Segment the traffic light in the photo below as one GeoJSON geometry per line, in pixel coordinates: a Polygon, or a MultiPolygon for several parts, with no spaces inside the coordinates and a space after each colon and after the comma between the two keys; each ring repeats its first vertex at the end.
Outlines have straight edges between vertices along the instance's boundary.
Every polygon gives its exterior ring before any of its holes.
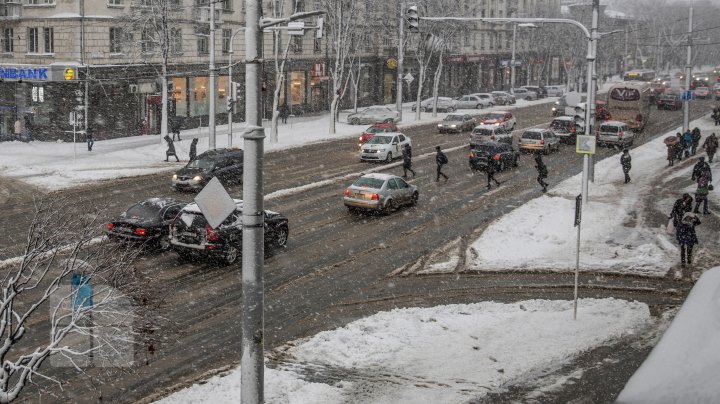
{"type": "Polygon", "coordinates": [[[573,119],[576,130],[581,133],[585,130],[586,107],[585,103],[580,103],[575,107],[575,111],[573,119]]]}
{"type": "Polygon", "coordinates": [[[407,10],[406,15],[406,19],[408,23],[408,30],[415,33],[419,32],[419,17],[418,13],[417,6],[410,6],[407,10]]]}

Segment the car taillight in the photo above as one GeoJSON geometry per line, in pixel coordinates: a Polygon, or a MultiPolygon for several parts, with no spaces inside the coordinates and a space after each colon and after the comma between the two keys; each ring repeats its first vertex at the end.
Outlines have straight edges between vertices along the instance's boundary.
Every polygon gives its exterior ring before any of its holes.
{"type": "Polygon", "coordinates": [[[545,143],[544,139],[541,139],[540,142],[541,145],[544,145],[545,143]]]}
{"type": "Polygon", "coordinates": [[[146,234],[146,230],[142,228],[137,228],[133,231],[137,234],[141,236],[145,236],[146,234]]]}
{"type": "Polygon", "coordinates": [[[496,154],[493,158],[495,160],[499,160],[500,158],[500,156],[496,154]]]}
{"type": "Polygon", "coordinates": [[[640,122],[640,120],[641,122],[643,118],[641,114],[638,114],[636,117],[636,121],[640,122]]]}
{"type": "Polygon", "coordinates": [[[571,128],[569,131],[569,133],[574,133],[576,132],[575,128],[571,128]]]}
{"type": "Polygon", "coordinates": [[[114,228],[114,224],[112,223],[107,223],[106,227],[107,227],[108,230],[112,230],[114,228]]]}
{"type": "Polygon", "coordinates": [[[344,196],[347,196],[345,197],[349,196],[349,193],[350,195],[349,189],[345,189],[344,192],[344,196]]]}
{"type": "Polygon", "coordinates": [[[491,140],[495,140],[495,135],[492,135],[491,138],[491,140]]]}
{"type": "Polygon", "coordinates": [[[218,233],[211,228],[209,224],[206,227],[206,240],[209,241],[213,241],[213,242],[218,240],[218,233]]]}
{"type": "Polygon", "coordinates": [[[475,153],[474,152],[470,152],[469,156],[470,158],[474,158],[475,157],[475,153]]]}
{"type": "Polygon", "coordinates": [[[371,197],[372,200],[379,200],[379,195],[377,193],[373,193],[371,197]]]}

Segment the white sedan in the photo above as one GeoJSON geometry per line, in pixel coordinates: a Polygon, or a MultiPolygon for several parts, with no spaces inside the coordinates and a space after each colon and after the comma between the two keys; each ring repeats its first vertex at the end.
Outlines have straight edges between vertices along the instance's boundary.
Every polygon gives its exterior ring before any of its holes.
{"type": "Polygon", "coordinates": [[[348,122],[353,125],[362,124],[387,123],[395,123],[399,118],[398,112],[385,106],[371,106],[357,113],[351,114],[348,117],[348,122]]]}
{"type": "Polygon", "coordinates": [[[479,109],[492,106],[493,105],[492,98],[490,94],[469,94],[471,95],[466,95],[456,98],[456,104],[459,109],[479,109]]]}
{"type": "Polygon", "coordinates": [[[410,138],[401,133],[378,133],[362,145],[360,152],[360,159],[364,161],[380,161],[391,162],[394,158],[402,156],[402,149],[406,144],[413,145],[410,138]]]}
{"type": "MultiPolygon", "coordinates": [[[[437,110],[447,112],[454,112],[458,107],[456,101],[451,98],[447,97],[437,97],[437,110]]],[[[435,98],[428,98],[420,103],[420,110],[423,112],[427,111],[429,112],[433,110],[435,103],[435,98]]],[[[417,103],[412,107],[412,111],[416,111],[417,107],[417,103]]]]}

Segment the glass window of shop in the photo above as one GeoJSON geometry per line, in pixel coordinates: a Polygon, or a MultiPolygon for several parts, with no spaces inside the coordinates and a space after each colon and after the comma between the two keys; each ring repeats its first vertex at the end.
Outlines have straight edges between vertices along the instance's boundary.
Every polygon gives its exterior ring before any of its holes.
{"type": "Polygon", "coordinates": [[[304,71],[291,71],[290,88],[290,99],[291,105],[297,105],[304,104],[306,99],[306,77],[304,71]]]}
{"type": "MultiPolygon", "coordinates": [[[[189,100],[190,116],[201,116],[209,114],[209,77],[193,77],[189,79],[190,87],[190,98],[189,100]]],[[[227,90],[227,76],[221,76],[216,78],[216,93],[215,106],[216,112],[221,112],[226,110],[225,101],[227,90]]]]}
{"type": "Polygon", "coordinates": [[[187,95],[187,90],[186,86],[187,78],[180,77],[178,78],[173,78],[172,81],[173,86],[172,95],[175,101],[176,105],[176,116],[187,116],[187,111],[188,107],[186,93],[187,95]]]}

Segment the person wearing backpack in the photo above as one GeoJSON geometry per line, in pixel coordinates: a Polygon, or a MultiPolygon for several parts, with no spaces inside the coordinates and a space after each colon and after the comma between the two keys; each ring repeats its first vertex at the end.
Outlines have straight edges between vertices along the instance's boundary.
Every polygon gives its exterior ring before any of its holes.
{"type": "Polygon", "coordinates": [[[403,174],[402,178],[407,178],[407,172],[410,171],[415,178],[416,174],[412,167],[412,153],[410,144],[406,143],[402,150],[403,162],[403,170],[404,174],[403,174]]]}
{"type": "Polygon", "coordinates": [[[701,132],[699,128],[696,127],[692,130],[691,135],[692,138],[691,143],[691,155],[695,155],[701,139],[701,132]]]}
{"type": "Polygon", "coordinates": [[[707,154],[709,163],[713,163],[713,159],[718,147],[718,140],[716,134],[712,133],[705,141],[703,144],[703,148],[707,154]]]}
{"type": "Polygon", "coordinates": [[[436,157],[437,169],[436,182],[438,182],[440,178],[440,175],[444,177],[446,182],[448,180],[448,176],[443,173],[442,172],[442,166],[448,163],[448,159],[446,155],[441,150],[440,146],[436,146],[436,157]]]}
{"type": "Polygon", "coordinates": [[[702,172],[699,176],[697,180],[697,187],[695,199],[695,204],[694,213],[700,213],[699,210],[701,203],[703,204],[703,214],[710,214],[708,207],[708,197],[710,186],[711,177],[709,170],[702,172]]]}
{"type": "Polygon", "coordinates": [[[547,192],[547,187],[549,184],[543,180],[548,177],[548,171],[546,166],[544,163],[540,154],[536,154],[535,158],[536,166],[535,166],[538,172],[537,182],[542,186],[542,192],[547,192]]]}

